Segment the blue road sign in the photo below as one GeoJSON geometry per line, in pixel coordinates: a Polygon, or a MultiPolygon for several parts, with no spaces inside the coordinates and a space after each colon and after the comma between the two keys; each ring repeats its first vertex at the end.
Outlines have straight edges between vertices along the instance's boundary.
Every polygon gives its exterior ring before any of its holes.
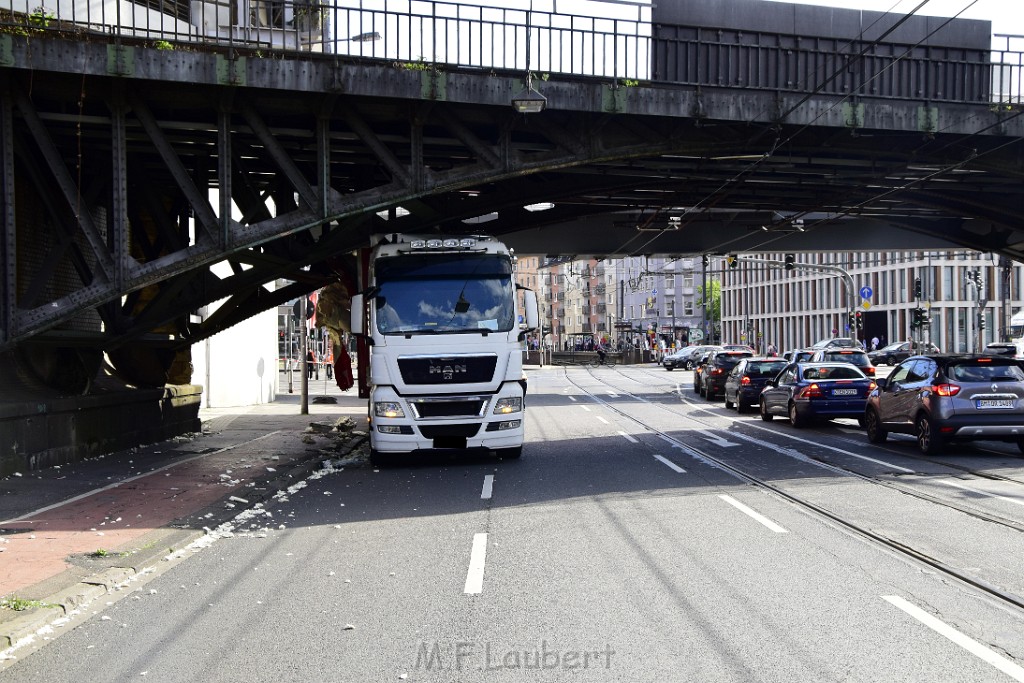
{"type": "Polygon", "coordinates": [[[861,298],[865,299],[869,299],[873,296],[873,291],[871,287],[864,285],[860,290],[860,294],[861,298]]]}

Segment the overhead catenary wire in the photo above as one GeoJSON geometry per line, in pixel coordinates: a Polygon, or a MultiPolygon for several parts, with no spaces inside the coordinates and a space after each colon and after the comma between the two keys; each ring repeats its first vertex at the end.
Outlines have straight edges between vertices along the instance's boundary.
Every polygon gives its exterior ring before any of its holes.
{"type": "MultiPolygon", "coordinates": [[[[699,207],[731,185],[735,186],[738,181],[772,157],[779,148],[787,145],[814,123],[841,104],[858,93],[854,92],[844,96],[792,133],[783,141],[776,140],[771,149],[760,158],[724,182],[695,205],[699,207]]],[[[966,163],[1020,141],[1014,140],[982,153],[971,150],[969,159],[959,161],[915,182],[887,191],[837,213],[828,219],[817,221],[804,229],[809,229],[843,216],[852,214],[852,210],[898,191],[906,189],[961,167],[966,163]]],[[[915,49],[975,5],[980,0],[972,0],[952,17],[947,19],[887,65],[864,81],[858,88],[864,87],[891,69],[915,49]]],[[[935,152],[940,152],[954,145],[962,145],[965,141],[1006,123],[1024,113],[1019,112],[968,135],[964,138],[949,143],[935,152]]],[[[871,47],[909,19],[911,15],[921,9],[930,0],[925,0],[888,30],[863,49],[857,58],[862,58],[871,47]]],[[[782,115],[780,120],[794,111],[837,76],[836,72],[782,115]]],[[[802,211],[787,217],[787,221],[810,214],[813,211],[802,211]]],[[[764,242],[769,243],[782,238],[778,237],[764,242]]],[[[722,243],[714,248],[720,248],[730,243],[722,243]]],[[[642,246],[649,244],[657,237],[653,237],[642,246]]],[[[692,208],[687,210],[683,214],[692,212],[692,208]]],[[[927,146],[922,145],[916,152],[927,146]]]]}

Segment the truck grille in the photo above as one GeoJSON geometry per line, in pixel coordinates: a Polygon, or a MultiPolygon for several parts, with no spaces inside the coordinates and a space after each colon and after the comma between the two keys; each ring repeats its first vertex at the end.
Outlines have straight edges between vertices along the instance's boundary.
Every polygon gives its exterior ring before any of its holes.
{"type": "Polygon", "coordinates": [[[427,385],[473,383],[484,383],[491,382],[494,376],[497,359],[496,354],[487,355],[423,356],[401,357],[397,361],[404,383],[411,385],[427,385]]]}
{"type": "Polygon", "coordinates": [[[450,425],[420,426],[419,429],[422,435],[426,438],[433,439],[462,438],[462,439],[474,437],[478,432],[480,428],[480,424],[465,424],[463,425],[450,425]]]}
{"type": "Polygon", "coordinates": [[[410,403],[416,414],[416,418],[477,417],[482,416],[487,404],[487,399],[483,397],[474,396],[446,399],[410,399],[410,403]]]}

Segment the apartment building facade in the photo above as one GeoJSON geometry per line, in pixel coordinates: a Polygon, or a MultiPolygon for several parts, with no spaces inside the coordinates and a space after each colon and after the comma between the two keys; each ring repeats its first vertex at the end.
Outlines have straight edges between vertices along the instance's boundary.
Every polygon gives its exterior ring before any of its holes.
{"type": "Polygon", "coordinates": [[[931,341],[947,352],[978,352],[987,343],[1010,337],[1010,316],[1022,308],[1022,266],[995,255],[967,251],[795,253],[791,269],[785,268],[785,253],[751,255],[749,260],[739,254],[733,266],[721,269],[723,338],[728,341],[744,338],[762,351],[771,343],[781,350],[808,346],[820,339],[857,336],[869,345],[873,338],[888,342],[914,338],[931,341]],[[930,324],[923,327],[912,326],[915,308],[924,309],[930,324]],[[859,311],[862,328],[859,332],[849,318],[850,311],[859,311]],[[850,274],[848,281],[840,271],[850,274]]]}

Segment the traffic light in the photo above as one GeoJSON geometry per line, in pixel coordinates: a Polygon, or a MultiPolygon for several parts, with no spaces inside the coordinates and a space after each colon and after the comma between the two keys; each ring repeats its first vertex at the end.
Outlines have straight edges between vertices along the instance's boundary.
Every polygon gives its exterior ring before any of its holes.
{"type": "Polygon", "coordinates": [[[921,300],[922,296],[922,283],[921,278],[915,278],[914,285],[914,293],[915,299],[921,300]]]}
{"type": "Polygon", "coordinates": [[[859,310],[855,312],[855,319],[856,329],[859,331],[863,329],[863,312],[859,310]]]}
{"type": "Polygon", "coordinates": [[[851,330],[856,328],[857,321],[856,314],[851,311],[848,315],[848,319],[849,327],[851,330]]]}
{"type": "Polygon", "coordinates": [[[986,318],[984,313],[978,312],[978,327],[979,331],[984,331],[986,328],[986,318]]]}
{"type": "Polygon", "coordinates": [[[785,254],[784,261],[786,270],[794,270],[795,266],[795,254],[785,254]]]}
{"type": "Polygon", "coordinates": [[[915,329],[921,326],[921,308],[916,308],[912,310],[912,315],[910,325],[911,329],[915,329]]]}
{"type": "Polygon", "coordinates": [[[702,256],[702,264],[704,269],[706,270],[709,268],[710,264],[710,257],[707,253],[702,256]]]}

